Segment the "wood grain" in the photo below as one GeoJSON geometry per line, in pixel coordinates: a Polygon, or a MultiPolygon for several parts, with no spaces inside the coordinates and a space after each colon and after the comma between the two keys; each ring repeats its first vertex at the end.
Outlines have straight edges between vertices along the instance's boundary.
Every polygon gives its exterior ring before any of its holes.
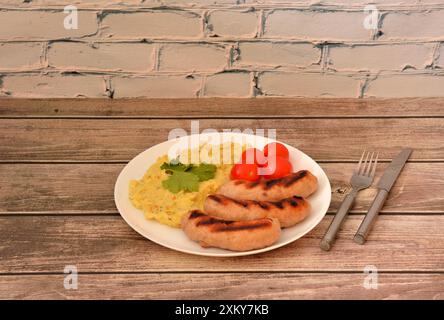
{"type": "Polygon", "coordinates": [[[444,98],[375,99],[297,99],[277,98],[243,99],[210,98],[206,99],[124,99],[116,100],[100,99],[0,99],[0,117],[145,117],[150,118],[215,117],[220,118],[227,117],[231,118],[236,117],[266,118],[281,117],[287,118],[322,117],[410,117],[414,116],[425,117],[444,116],[444,98]]]}
{"type": "MultiPolygon", "coordinates": [[[[117,213],[114,203],[114,185],[118,175],[123,168],[124,164],[0,164],[0,214],[9,213],[73,213],[77,214],[92,213],[117,213]]],[[[444,163],[408,163],[394,186],[382,211],[386,213],[444,213],[444,163]]],[[[321,163],[330,180],[332,188],[332,201],[329,212],[336,212],[345,195],[350,191],[349,178],[356,164],[350,163],[321,163]]],[[[359,213],[365,213],[376,194],[376,188],[370,188],[359,193],[352,212],[359,213]]],[[[378,166],[376,181],[377,181],[389,163],[382,163],[378,166]]]]}
{"type": "MultiPolygon", "coordinates": [[[[234,119],[221,121],[214,119],[200,120],[200,129],[213,128],[219,130],[226,128],[233,129],[238,128],[242,130],[249,128],[276,129],[278,139],[297,147],[316,160],[324,161],[357,160],[365,148],[379,151],[382,160],[391,158],[399,152],[400,148],[409,146],[414,149],[411,160],[432,161],[444,161],[444,147],[443,140],[444,118],[425,119],[421,118],[411,118],[401,119],[389,118],[387,119],[282,119],[278,120],[234,119]]],[[[190,120],[115,120],[103,119],[99,120],[57,119],[0,119],[0,161],[60,160],[69,161],[127,161],[153,145],[167,140],[169,132],[175,128],[183,128],[190,133],[190,120]]]]}
{"type": "Polygon", "coordinates": [[[233,271],[243,272],[260,271],[274,272],[303,271],[362,271],[365,266],[374,265],[381,271],[423,271],[444,272],[444,215],[421,216],[417,215],[379,216],[365,246],[355,244],[352,239],[363,216],[351,216],[347,220],[332,251],[324,252],[319,247],[319,243],[331,220],[331,216],[326,217],[314,230],[299,240],[279,249],[265,253],[251,256],[228,258],[203,257],[180,253],[153,243],[140,236],[128,226],[120,216],[32,216],[22,217],[18,216],[0,217],[0,273],[47,272],[62,272],[66,265],[76,265],[80,272],[185,272],[189,271],[198,272],[233,271]]]}
{"type": "MultiPolygon", "coordinates": [[[[444,299],[444,98],[410,99],[264,99],[135,99],[122,100],[100,99],[0,99],[0,299],[99,299],[103,298],[174,299],[351,299],[444,299]],[[364,148],[380,151],[382,161],[389,161],[403,147],[412,147],[415,151],[392,191],[365,245],[360,246],[351,241],[376,191],[371,188],[360,193],[351,216],[346,221],[333,250],[327,253],[320,250],[318,245],[333,216],[328,216],[309,234],[288,246],[263,254],[244,257],[219,259],[182,254],[150,242],[133,231],[117,214],[113,199],[113,190],[116,177],[126,162],[145,149],[166,140],[171,129],[182,128],[189,132],[191,119],[200,119],[200,129],[273,128],[277,130],[277,138],[299,148],[321,163],[332,183],[332,202],[329,212],[335,212],[348,189],[349,176],[356,161],[364,148]],[[63,270],[66,265],[76,265],[80,273],[79,290],[65,290],[63,286],[63,270]],[[363,268],[368,265],[377,266],[379,274],[379,289],[365,290],[363,268]]],[[[388,163],[382,163],[376,172],[379,177],[388,163]]]]}
{"type": "Polygon", "coordinates": [[[64,275],[36,275],[0,276],[0,299],[104,299],[166,299],[239,299],[243,300],[264,299],[424,299],[444,299],[444,274],[378,274],[378,289],[368,289],[364,287],[365,274],[327,274],[261,273],[211,274],[202,273],[198,274],[80,274],[78,278],[78,290],[66,290],[63,285],[64,275]]]}

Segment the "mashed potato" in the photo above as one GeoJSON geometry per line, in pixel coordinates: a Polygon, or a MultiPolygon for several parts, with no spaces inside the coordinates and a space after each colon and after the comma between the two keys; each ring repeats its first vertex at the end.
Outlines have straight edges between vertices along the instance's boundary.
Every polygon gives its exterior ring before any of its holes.
{"type": "MultiPolygon", "coordinates": [[[[134,180],[130,182],[129,197],[133,205],[137,208],[143,211],[146,219],[153,219],[161,223],[174,227],[180,227],[181,218],[189,211],[195,209],[203,209],[203,204],[207,195],[214,193],[223,184],[228,181],[232,164],[216,164],[217,170],[214,178],[200,183],[198,192],[189,192],[181,191],[175,194],[166,189],[162,185],[162,181],[168,178],[168,174],[159,167],[165,162],[169,162],[168,156],[165,155],[158,158],[156,162],[150,167],[141,180],[134,180]]],[[[228,147],[236,149],[240,148],[241,152],[245,148],[239,145],[229,144],[220,145],[221,150],[228,147]]],[[[188,149],[181,153],[179,158],[181,162],[186,162],[183,156],[196,151],[188,149]]],[[[236,159],[239,152],[232,152],[232,160],[236,159]]],[[[207,150],[207,146],[203,145],[198,149],[203,150],[207,150]]]]}

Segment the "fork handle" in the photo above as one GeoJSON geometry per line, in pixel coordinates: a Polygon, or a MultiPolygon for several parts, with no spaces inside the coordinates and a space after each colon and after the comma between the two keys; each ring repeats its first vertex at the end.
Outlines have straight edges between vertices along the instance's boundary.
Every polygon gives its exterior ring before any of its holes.
{"type": "Polygon", "coordinates": [[[352,190],[352,192],[347,195],[344,199],[342,203],[330,225],[320,244],[321,249],[325,251],[329,251],[336,238],[338,232],[342,225],[345,218],[352,206],[355,198],[357,194],[357,190],[352,190]]]}
{"type": "Polygon", "coordinates": [[[388,192],[384,189],[380,189],[377,194],[370,208],[367,213],[354,237],[354,241],[359,244],[364,244],[369,233],[374,223],[388,196],[388,192]]]}

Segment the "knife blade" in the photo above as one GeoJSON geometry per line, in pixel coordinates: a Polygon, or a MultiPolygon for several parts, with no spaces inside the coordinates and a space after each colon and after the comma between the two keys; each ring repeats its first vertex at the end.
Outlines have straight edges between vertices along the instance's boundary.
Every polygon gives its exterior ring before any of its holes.
{"type": "Polygon", "coordinates": [[[383,189],[389,193],[392,187],[399,175],[410,155],[412,151],[409,147],[401,151],[392,161],[385,171],[383,175],[378,182],[377,187],[379,189],[383,189]]]}
{"type": "Polygon", "coordinates": [[[377,186],[378,192],[372,204],[354,237],[354,241],[359,244],[364,244],[369,233],[376,219],[376,218],[384,204],[391,189],[396,181],[409,157],[412,151],[412,148],[405,148],[395,157],[385,171],[383,175],[379,180],[377,186]]]}

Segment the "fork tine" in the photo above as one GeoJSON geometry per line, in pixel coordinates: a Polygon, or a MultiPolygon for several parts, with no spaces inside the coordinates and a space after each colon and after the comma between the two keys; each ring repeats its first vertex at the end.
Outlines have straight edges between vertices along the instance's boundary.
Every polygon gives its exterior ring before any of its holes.
{"type": "Polygon", "coordinates": [[[369,156],[369,152],[366,152],[366,155],[361,167],[358,173],[359,175],[363,175],[366,169],[368,157],[369,156]]]}
{"type": "Polygon", "coordinates": [[[363,175],[369,176],[370,173],[372,168],[372,163],[374,155],[374,152],[372,152],[369,160],[367,164],[366,162],[366,167],[364,173],[363,171],[363,175]]]}
{"type": "Polygon", "coordinates": [[[370,174],[370,178],[371,176],[372,178],[375,176],[375,172],[376,170],[377,164],[379,153],[377,153],[376,156],[373,166],[372,170],[370,174]]]}
{"type": "Polygon", "coordinates": [[[358,164],[355,170],[355,173],[358,174],[359,174],[361,167],[362,161],[366,152],[366,150],[364,150],[362,154],[358,164]]]}

